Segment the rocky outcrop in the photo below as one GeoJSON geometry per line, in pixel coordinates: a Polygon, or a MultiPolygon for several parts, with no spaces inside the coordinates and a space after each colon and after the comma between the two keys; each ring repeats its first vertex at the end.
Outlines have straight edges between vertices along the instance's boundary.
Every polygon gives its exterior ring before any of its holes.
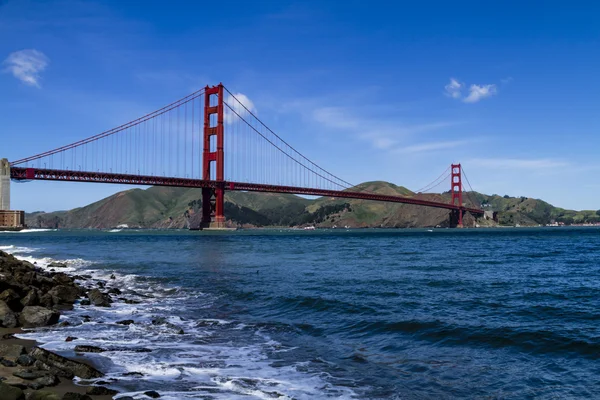
{"type": "MultiPolygon", "coordinates": [[[[12,328],[21,326],[31,328],[52,325],[58,322],[60,315],[60,310],[70,306],[86,293],[84,289],[76,283],[74,278],[62,272],[47,272],[29,262],[18,260],[13,256],[0,251],[0,327],[12,328]]],[[[96,292],[91,293],[95,300],[94,304],[105,306],[111,302],[110,295],[96,292]]],[[[64,268],[64,264],[54,263],[52,268],[64,268]]]]}
{"type": "Polygon", "coordinates": [[[102,373],[93,367],[81,362],[73,360],[67,358],[38,347],[34,347],[30,352],[30,355],[38,360],[38,362],[42,363],[51,368],[53,368],[84,379],[89,379],[103,377],[102,373]]]}
{"type": "Polygon", "coordinates": [[[92,304],[96,306],[103,307],[110,307],[110,303],[112,302],[109,295],[101,292],[99,289],[93,289],[88,293],[88,297],[91,303],[92,304]]]}
{"type": "Polygon", "coordinates": [[[39,327],[53,325],[57,323],[59,319],[60,314],[53,310],[38,306],[26,306],[22,311],[19,316],[19,321],[22,326],[26,328],[39,327]]]}

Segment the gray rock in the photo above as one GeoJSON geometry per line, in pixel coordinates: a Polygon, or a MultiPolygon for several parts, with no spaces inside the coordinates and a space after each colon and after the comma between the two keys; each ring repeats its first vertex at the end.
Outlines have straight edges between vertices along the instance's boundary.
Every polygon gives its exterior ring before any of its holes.
{"type": "Polygon", "coordinates": [[[24,307],[27,306],[34,306],[39,304],[40,298],[39,293],[38,295],[38,290],[34,289],[33,289],[28,292],[28,293],[22,300],[21,298],[21,303],[24,307]]]}
{"type": "Polygon", "coordinates": [[[4,358],[0,357],[0,364],[6,367],[15,367],[17,364],[14,362],[10,360],[8,360],[4,358]]]}
{"type": "Polygon", "coordinates": [[[117,321],[116,324],[123,325],[129,325],[134,324],[134,320],[128,319],[130,320],[127,320],[117,321]]]}
{"type": "Polygon", "coordinates": [[[57,394],[53,392],[44,390],[38,390],[34,392],[33,392],[28,396],[27,400],[61,400],[61,397],[57,394]]]}
{"type": "Polygon", "coordinates": [[[104,395],[113,396],[119,393],[118,391],[100,386],[91,386],[93,387],[89,387],[86,391],[86,394],[93,396],[100,395],[104,395]]]}
{"type": "Polygon", "coordinates": [[[55,324],[58,322],[60,315],[59,313],[53,310],[48,309],[44,307],[36,306],[26,306],[22,311],[19,317],[19,321],[22,326],[27,328],[36,327],[46,326],[55,324]]]}
{"type": "Polygon", "coordinates": [[[51,374],[68,379],[73,379],[74,375],[73,373],[65,370],[62,370],[47,364],[41,361],[37,360],[34,364],[34,367],[40,370],[44,370],[49,372],[51,374]]]}
{"type": "Polygon", "coordinates": [[[59,303],[73,304],[80,296],[80,291],[77,287],[73,286],[63,285],[58,285],[49,291],[48,293],[59,300],[59,303]]]}
{"type": "Polygon", "coordinates": [[[143,393],[145,395],[152,398],[159,398],[161,397],[159,393],[155,391],[147,391],[143,393]]]}
{"type": "Polygon", "coordinates": [[[73,283],[73,278],[66,274],[61,272],[52,275],[52,280],[60,285],[68,285],[73,283]]]}
{"type": "Polygon", "coordinates": [[[17,316],[10,308],[5,302],[0,300],[0,327],[14,328],[14,327],[18,326],[18,321],[17,316]]]}
{"type": "Polygon", "coordinates": [[[29,354],[45,364],[60,370],[65,371],[81,378],[86,379],[98,378],[103,376],[103,374],[93,367],[78,361],[68,359],[59,355],[38,347],[34,347],[29,354]]]}
{"type": "Polygon", "coordinates": [[[37,389],[41,389],[43,387],[54,386],[59,385],[60,381],[58,377],[50,374],[48,374],[34,380],[30,386],[30,387],[35,386],[37,391],[37,389]]]}
{"type": "Polygon", "coordinates": [[[93,289],[88,293],[88,297],[91,303],[96,306],[103,307],[110,307],[111,300],[109,295],[103,293],[98,289],[93,289]]]}
{"type": "Polygon", "coordinates": [[[90,353],[100,353],[106,351],[105,349],[96,346],[86,345],[76,345],[74,349],[75,352],[90,353]]]}
{"type": "Polygon", "coordinates": [[[53,262],[49,264],[48,267],[53,268],[66,268],[67,266],[67,264],[58,262],[53,262]]]}
{"type": "Polygon", "coordinates": [[[50,308],[54,305],[55,305],[54,299],[52,295],[48,293],[46,293],[40,297],[39,300],[39,304],[44,307],[49,308],[50,308]]]}
{"type": "Polygon", "coordinates": [[[21,310],[22,306],[20,302],[21,296],[13,289],[9,288],[0,293],[0,300],[5,302],[13,311],[17,312],[21,310]]]}
{"type": "Polygon", "coordinates": [[[0,357],[11,361],[16,362],[19,357],[23,354],[25,354],[25,347],[21,345],[15,344],[0,344],[0,357]]]}
{"type": "Polygon", "coordinates": [[[0,382],[0,400],[24,400],[25,396],[22,390],[18,388],[8,385],[4,383],[0,382]]]}
{"type": "Polygon", "coordinates": [[[13,372],[13,375],[22,379],[28,380],[32,380],[40,378],[46,375],[45,373],[41,371],[31,370],[21,370],[13,372]]]}
{"type": "Polygon", "coordinates": [[[92,398],[90,396],[83,394],[71,392],[68,392],[63,395],[62,400],[92,400],[92,398]]]}
{"type": "Polygon", "coordinates": [[[22,366],[30,366],[34,364],[35,360],[34,358],[26,354],[22,354],[24,355],[20,355],[16,360],[16,363],[22,366]]]}

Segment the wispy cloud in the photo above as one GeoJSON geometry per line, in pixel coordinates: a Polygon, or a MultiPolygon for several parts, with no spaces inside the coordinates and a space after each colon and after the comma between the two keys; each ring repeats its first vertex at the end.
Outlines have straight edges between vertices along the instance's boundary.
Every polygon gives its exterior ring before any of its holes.
{"type": "Polygon", "coordinates": [[[495,84],[480,85],[472,84],[469,88],[469,93],[467,97],[462,100],[466,103],[474,103],[480,101],[480,100],[497,94],[497,88],[495,84]]]}
{"type": "Polygon", "coordinates": [[[413,145],[398,148],[394,149],[394,152],[404,154],[411,154],[429,152],[441,150],[454,148],[466,145],[473,142],[469,140],[457,140],[455,141],[445,141],[433,142],[421,143],[413,145]]]}
{"type": "Polygon", "coordinates": [[[466,94],[463,94],[463,89],[466,89],[466,84],[461,82],[455,78],[450,78],[450,82],[444,87],[444,94],[449,97],[467,103],[474,103],[488,97],[496,95],[498,91],[496,84],[485,84],[481,85],[473,84],[470,85],[466,94]]]}
{"type": "Polygon", "coordinates": [[[321,125],[332,129],[348,131],[358,138],[365,141],[369,142],[373,148],[380,150],[397,151],[400,145],[410,139],[413,135],[440,130],[461,123],[456,121],[444,121],[410,124],[400,121],[395,118],[391,119],[384,119],[376,117],[362,117],[353,108],[335,107],[321,107],[313,110],[311,117],[321,125]]]}
{"type": "Polygon", "coordinates": [[[463,96],[462,95],[461,91],[464,86],[465,85],[454,78],[450,78],[450,83],[448,83],[445,87],[445,94],[452,98],[459,99],[463,96]]]}
{"type": "Polygon", "coordinates": [[[475,158],[467,162],[471,165],[495,169],[513,169],[536,170],[542,170],[570,166],[568,162],[561,160],[547,158],[537,159],[498,158],[475,158]]]}
{"type": "Polygon", "coordinates": [[[238,116],[245,117],[250,112],[256,115],[257,111],[253,102],[245,95],[241,93],[237,93],[227,96],[225,101],[229,107],[225,106],[224,118],[224,122],[230,124],[234,122],[238,116]]]}
{"type": "Polygon", "coordinates": [[[11,53],[3,62],[5,66],[4,72],[11,73],[13,76],[29,86],[40,87],[40,73],[45,70],[49,62],[48,57],[43,53],[34,49],[26,49],[11,53]]]}

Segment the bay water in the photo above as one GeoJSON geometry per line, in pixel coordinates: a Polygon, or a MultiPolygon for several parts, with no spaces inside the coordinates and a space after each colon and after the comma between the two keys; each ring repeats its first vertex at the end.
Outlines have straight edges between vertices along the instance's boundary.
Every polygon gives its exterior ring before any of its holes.
{"type": "Polygon", "coordinates": [[[119,230],[106,231],[56,230],[0,233],[0,249],[45,268],[53,261],[66,261],[70,274],[91,275],[88,285],[106,281],[106,289],[117,288],[122,291],[110,308],[77,305],[60,317],[72,326],[37,329],[21,336],[38,340],[46,348],[70,356],[75,345],[96,345],[110,351],[89,355],[122,394],[144,399],[143,391],[156,390],[166,399],[308,399],[325,398],[348,399],[512,398],[566,399],[600,398],[600,228],[520,228],[516,229],[348,230],[260,230],[229,232],[147,231],[119,230]],[[129,325],[115,324],[128,318],[135,322],[129,325]],[[67,336],[78,338],[66,343],[67,336]]]}

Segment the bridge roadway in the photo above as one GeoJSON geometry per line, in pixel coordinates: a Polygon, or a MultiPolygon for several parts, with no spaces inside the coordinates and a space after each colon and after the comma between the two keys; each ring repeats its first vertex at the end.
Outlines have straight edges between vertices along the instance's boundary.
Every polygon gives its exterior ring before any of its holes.
{"type": "Polygon", "coordinates": [[[409,197],[385,195],[347,190],[342,191],[286,186],[237,182],[168,177],[79,171],[33,168],[11,167],[11,179],[20,180],[39,180],[79,182],[125,184],[151,186],[162,186],[200,188],[208,187],[213,188],[222,187],[226,190],[251,191],[258,192],[284,193],[369,200],[417,205],[452,210],[460,210],[469,212],[475,215],[483,215],[483,210],[445,203],[430,201],[409,197]]]}

